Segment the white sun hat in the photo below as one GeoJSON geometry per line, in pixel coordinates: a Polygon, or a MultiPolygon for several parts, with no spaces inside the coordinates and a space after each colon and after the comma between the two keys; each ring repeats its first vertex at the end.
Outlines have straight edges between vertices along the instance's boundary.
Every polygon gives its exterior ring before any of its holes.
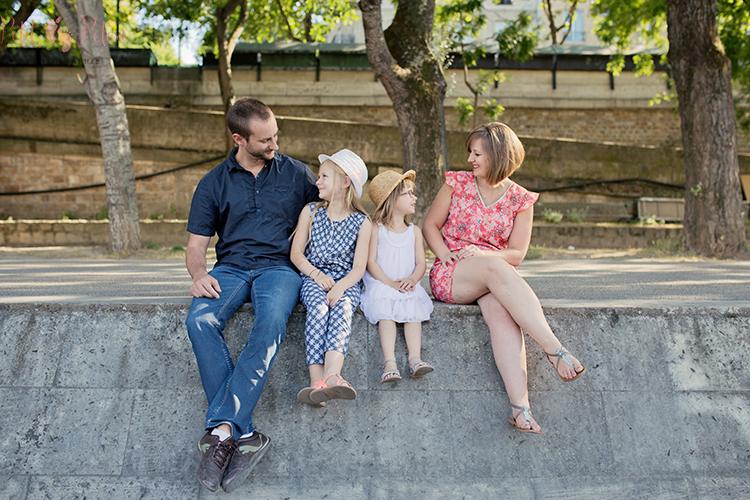
{"type": "Polygon", "coordinates": [[[367,168],[364,162],[358,155],[347,149],[343,149],[330,156],[323,154],[319,155],[318,158],[321,164],[327,160],[332,161],[342,169],[351,180],[359,199],[362,195],[362,189],[368,178],[368,173],[367,168]]]}

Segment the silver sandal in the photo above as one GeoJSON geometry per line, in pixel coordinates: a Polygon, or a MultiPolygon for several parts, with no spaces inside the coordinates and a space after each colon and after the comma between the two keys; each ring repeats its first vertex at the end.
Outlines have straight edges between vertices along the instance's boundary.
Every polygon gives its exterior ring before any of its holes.
{"type": "Polygon", "coordinates": [[[402,380],[399,370],[396,368],[389,370],[385,371],[385,366],[390,362],[396,363],[395,359],[389,359],[384,362],[383,367],[384,372],[381,376],[381,383],[393,383],[402,380]],[[394,376],[388,376],[392,374],[394,376]]]}
{"type": "Polygon", "coordinates": [[[519,410],[515,414],[508,418],[509,423],[511,423],[518,431],[523,432],[529,432],[538,434],[542,434],[542,431],[533,430],[531,427],[531,411],[529,407],[524,405],[522,406],[518,406],[511,403],[512,408],[519,410]],[[529,428],[523,428],[518,426],[515,419],[522,413],[526,422],[529,426],[529,428]]]}

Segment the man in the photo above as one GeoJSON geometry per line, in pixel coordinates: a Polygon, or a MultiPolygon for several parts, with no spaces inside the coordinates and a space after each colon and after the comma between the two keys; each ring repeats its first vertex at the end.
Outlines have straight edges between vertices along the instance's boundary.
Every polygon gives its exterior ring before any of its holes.
{"type": "Polygon", "coordinates": [[[186,254],[186,266],[193,280],[191,292],[194,296],[186,322],[209,407],[205,425],[206,433],[198,444],[203,456],[198,472],[199,480],[213,492],[220,486],[227,492],[235,490],[247,477],[268,448],[270,439],[254,429],[251,418],[278,349],[285,336],[288,318],[298,301],[301,279],[289,260],[290,238],[303,205],[318,198],[314,174],[305,164],[277,152],[277,123],[271,110],[256,98],[238,99],[227,114],[227,123],[237,145],[226,160],[201,179],[193,197],[187,230],[190,234],[186,254]],[[222,334],[226,322],[250,298],[255,314],[255,322],[245,347],[234,366],[222,334]],[[219,235],[216,246],[217,264],[207,273],[206,254],[210,239],[215,234],[219,235]]]}

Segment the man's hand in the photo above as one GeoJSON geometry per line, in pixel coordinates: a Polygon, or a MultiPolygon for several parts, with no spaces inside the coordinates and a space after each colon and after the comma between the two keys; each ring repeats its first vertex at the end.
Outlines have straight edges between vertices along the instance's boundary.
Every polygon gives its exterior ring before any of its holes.
{"type": "Polygon", "coordinates": [[[191,292],[194,297],[199,298],[203,297],[218,298],[221,291],[218,281],[207,273],[199,278],[195,279],[190,289],[191,292]]]}

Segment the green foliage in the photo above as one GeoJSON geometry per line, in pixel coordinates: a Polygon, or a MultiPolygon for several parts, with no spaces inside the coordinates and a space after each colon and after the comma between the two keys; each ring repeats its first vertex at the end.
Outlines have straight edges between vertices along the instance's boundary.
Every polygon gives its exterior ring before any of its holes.
{"type": "Polygon", "coordinates": [[[497,103],[495,99],[491,99],[493,100],[487,101],[480,108],[483,114],[493,121],[497,121],[506,109],[497,103]]]}
{"type": "Polygon", "coordinates": [[[161,214],[157,213],[151,213],[153,214],[149,215],[149,220],[153,220],[155,221],[159,220],[163,220],[163,216],[161,214]]]}
{"type": "Polygon", "coordinates": [[[75,218],[70,210],[66,210],[62,212],[60,216],[60,220],[72,220],[75,218]]]}
{"type": "MultiPolygon", "coordinates": [[[[146,2],[120,0],[118,13],[117,0],[103,0],[105,19],[87,24],[89,36],[101,36],[101,22],[105,23],[109,48],[148,48],[152,50],[161,64],[177,61],[169,41],[172,35],[171,30],[159,28],[149,24],[141,23],[140,6],[146,2]]],[[[56,49],[71,53],[78,58],[81,65],[77,43],[70,35],[67,27],[51,1],[41,3],[36,10],[45,19],[42,23],[27,21],[23,26],[23,36],[16,36],[11,39],[8,47],[31,47],[47,49],[56,49]]],[[[14,4],[16,2],[0,1],[0,15],[7,19],[5,4],[14,4]]]]}
{"type": "Polygon", "coordinates": [[[475,111],[471,100],[466,98],[458,97],[456,100],[455,109],[458,114],[459,120],[459,124],[463,126],[467,124],[473,115],[475,111]]]}
{"type": "Polygon", "coordinates": [[[156,249],[160,246],[151,240],[147,240],[147,241],[144,246],[145,248],[150,249],[156,249]]]}
{"type": "MultiPolygon", "coordinates": [[[[325,41],[328,32],[339,23],[347,25],[358,19],[354,3],[347,0],[248,0],[248,19],[240,40],[248,42],[272,42],[285,41],[320,42],[325,41]]],[[[204,50],[218,51],[216,44],[216,9],[226,5],[226,0],[135,0],[143,8],[149,22],[166,30],[170,30],[175,19],[202,27],[206,30],[202,44],[204,50]]],[[[239,18],[239,9],[236,9],[229,20],[229,26],[236,26],[239,18]]]]}
{"type": "Polygon", "coordinates": [[[177,208],[172,202],[170,205],[169,211],[173,218],[177,218],[177,208]]]}
{"type": "Polygon", "coordinates": [[[509,58],[519,63],[523,63],[533,57],[533,53],[540,41],[538,27],[533,25],[533,17],[528,13],[522,10],[517,19],[508,23],[504,29],[497,33],[495,39],[499,45],[499,51],[509,58]]]}
{"type": "Polygon", "coordinates": [[[544,209],[542,218],[544,222],[549,223],[559,223],[563,220],[563,215],[561,212],[547,208],[544,209]]]}
{"type": "Polygon", "coordinates": [[[109,220],[108,213],[108,208],[105,204],[104,206],[100,206],[98,212],[96,216],[96,220],[109,220]]]}
{"type": "Polygon", "coordinates": [[[182,246],[180,245],[176,245],[172,247],[171,247],[170,251],[173,252],[184,252],[185,250],[186,249],[182,246]]]}
{"type": "MultiPolygon", "coordinates": [[[[624,2],[620,0],[592,0],[591,14],[595,17],[595,32],[603,44],[614,46],[618,52],[607,65],[607,70],[617,75],[624,65],[624,52],[636,45],[658,46],[663,54],[662,63],[666,63],[667,45],[667,0],[641,0],[624,2]]],[[[732,63],[732,77],[739,91],[738,99],[743,101],[750,97],[750,10],[750,3],[746,0],[716,0],[718,32],[725,51],[732,63]]],[[[650,55],[640,54],[633,57],[636,67],[636,74],[650,74],[653,69],[653,61],[650,55]]],[[[744,110],[736,107],[738,120],[743,128],[750,130],[750,115],[744,110]]],[[[652,100],[657,103],[668,99],[663,95],[652,100]]]]}
{"type": "Polygon", "coordinates": [[[569,221],[574,223],[578,223],[585,222],[587,218],[589,210],[587,206],[586,208],[573,208],[568,210],[566,215],[569,221]]]}
{"type": "Polygon", "coordinates": [[[476,110],[481,110],[489,119],[496,120],[505,109],[493,99],[480,105],[479,97],[486,92],[488,84],[505,81],[505,77],[501,72],[481,70],[478,78],[472,83],[467,69],[476,66],[478,59],[484,56],[490,43],[497,43],[499,52],[512,59],[522,62],[531,58],[538,42],[537,27],[532,26],[532,18],[526,11],[489,40],[477,40],[479,34],[486,24],[487,19],[483,12],[483,2],[479,0],[451,0],[436,6],[435,24],[433,39],[442,41],[436,50],[448,64],[447,56],[448,52],[459,52],[464,72],[464,83],[473,96],[473,100],[457,97],[455,108],[461,125],[467,125],[472,116],[476,127],[476,110]]]}

